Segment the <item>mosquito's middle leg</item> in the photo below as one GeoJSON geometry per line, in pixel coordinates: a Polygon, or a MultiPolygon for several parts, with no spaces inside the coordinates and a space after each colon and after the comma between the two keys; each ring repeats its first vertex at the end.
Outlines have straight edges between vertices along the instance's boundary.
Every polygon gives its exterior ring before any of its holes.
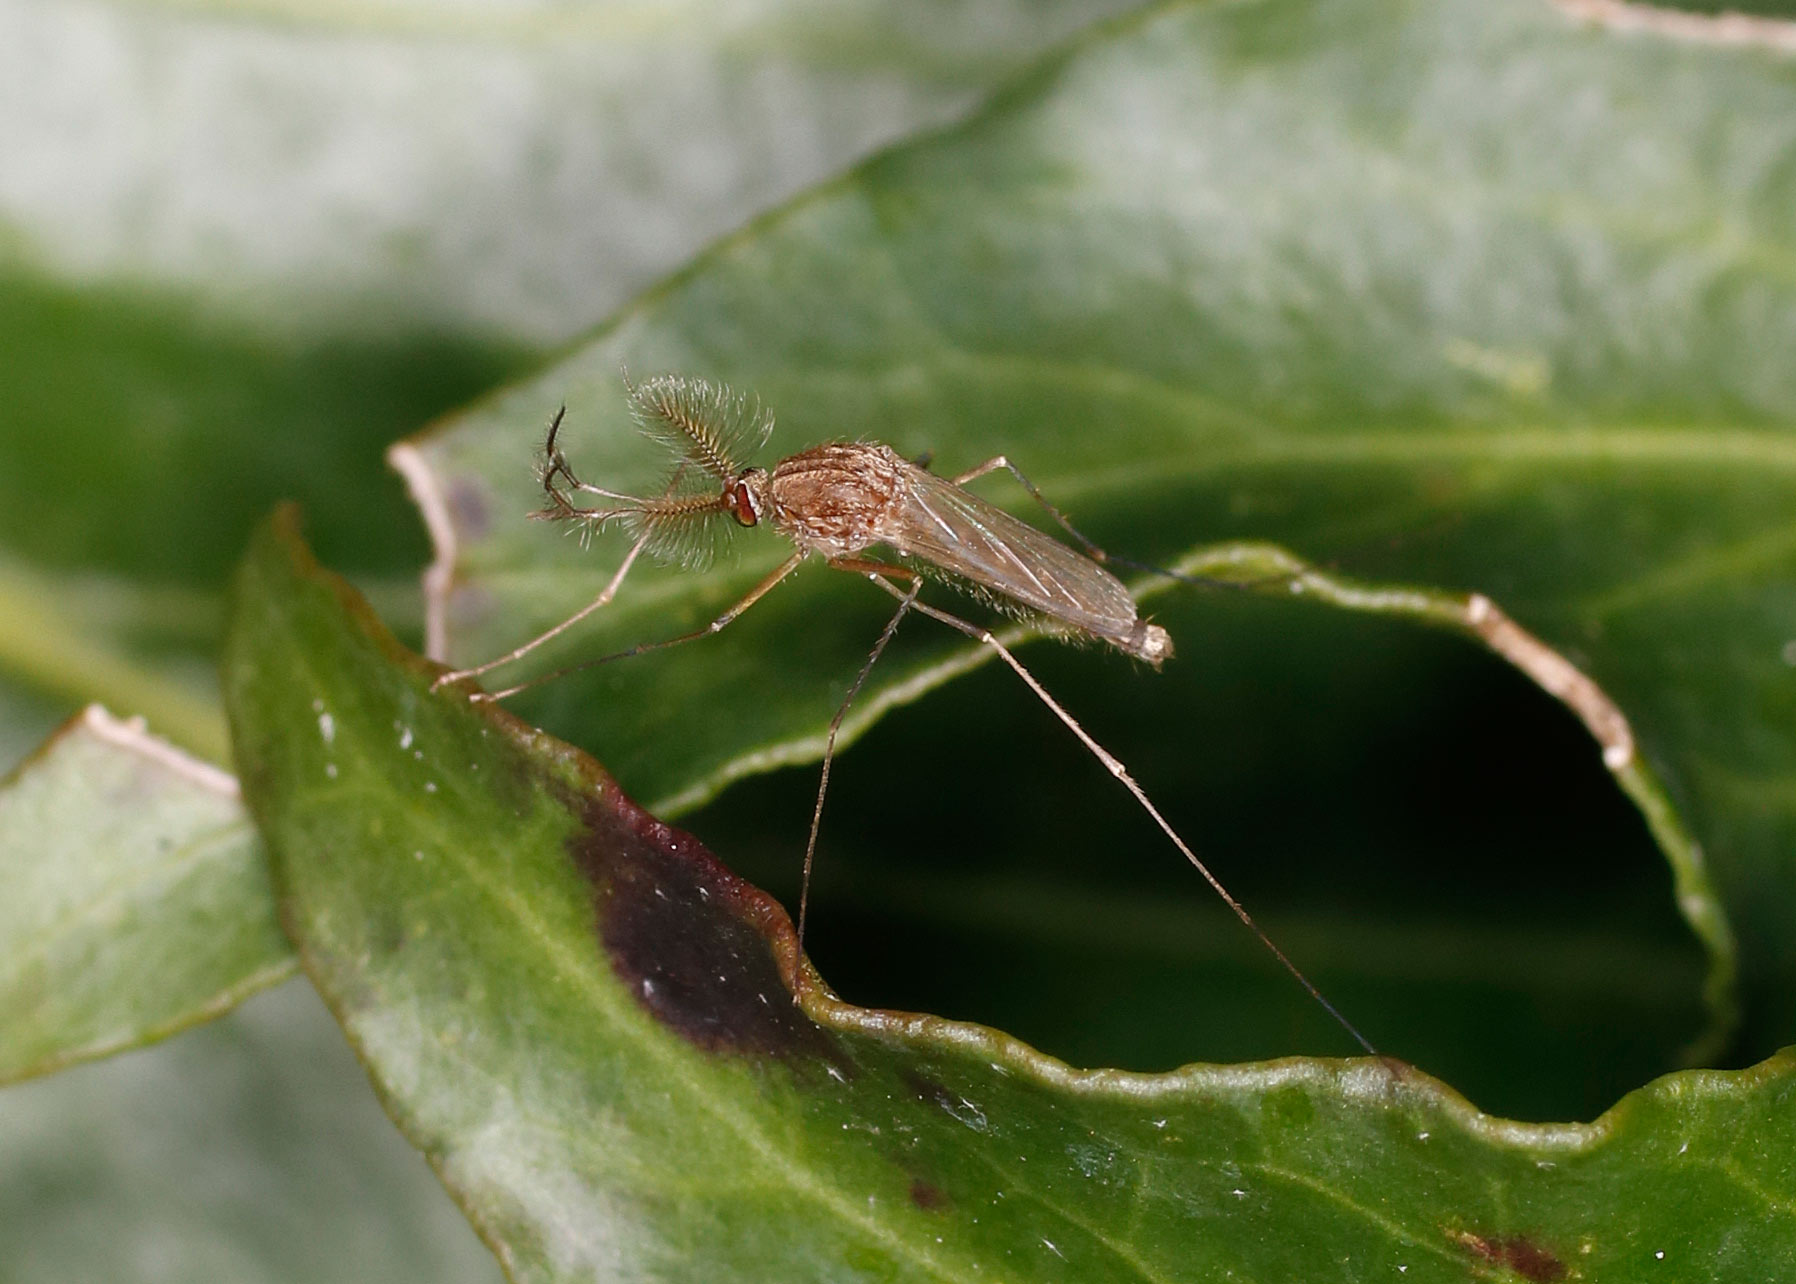
{"type": "Polygon", "coordinates": [[[739,617],[795,570],[807,553],[801,550],[792,555],[730,608],[703,627],[675,637],[636,645],[624,650],[580,662],[495,692],[477,694],[472,698],[493,701],[504,699],[530,688],[585,669],[710,636],[722,630],[739,617]]]}
{"type": "Polygon", "coordinates": [[[901,594],[899,607],[887,624],[845,695],[828,728],[818,790],[802,866],[801,887],[797,925],[797,946],[802,955],[808,914],[808,900],[815,853],[838,733],[852,704],[866,681],[874,665],[894,635],[901,621],[914,604],[922,585],[922,577],[908,568],[852,559],[831,559],[831,567],[858,572],[878,582],[883,574],[911,579],[910,590],[901,594]]]}
{"type": "Polygon", "coordinates": [[[1094,756],[1122,784],[1186,860],[1192,865],[1223,901],[1298,982],[1371,1057],[1381,1056],[1375,1048],[1335,1007],[1272,940],[1169,823],[1119,759],[1097,742],[988,629],[922,602],[890,582],[870,575],[885,591],[902,600],[908,596],[912,608],[955,629],[992,649],[1094,756]]]}

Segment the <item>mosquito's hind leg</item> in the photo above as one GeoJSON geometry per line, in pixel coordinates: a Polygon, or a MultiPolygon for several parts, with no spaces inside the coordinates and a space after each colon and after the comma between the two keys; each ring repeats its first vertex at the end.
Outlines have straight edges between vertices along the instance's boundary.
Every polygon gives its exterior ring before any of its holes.
{"type": "Polygon", "coordinates": [[[1303,988],[1371,1057],[1381,1056],[1372,1044],[1328,1001],[1300,969],[1281,950],[1174,829],[1127,770],[1123,763],[1095,740],[988,629],[917,600],[914,587],[907,592],[879,576],[870,574],[875,583],[913,609],[953,628],[993,650],[1068,729],[1127,790],[1189,864],[1193,866],[1228,907],[1303,988]]]}
{"type": "MultiPolygon", "coordinates": [[[[1151,565],[1113,556],[1073,525],[1061,510],[1048,500],[1038,487],[1005,455],[998,455],[953,478],[955,485],[964,485],[998,470],[1006,471],[1042,509],[1046,511],[1060,527],[1070,535],[1091,559],[1101,564],[1116,564],[1161,575],[1187,583],[1211,583],[1201,577],[1186,576],[1151,565]]],[[[1216,584],[1234,586],[1230,582],[1217,580],[1216,584]]]]}

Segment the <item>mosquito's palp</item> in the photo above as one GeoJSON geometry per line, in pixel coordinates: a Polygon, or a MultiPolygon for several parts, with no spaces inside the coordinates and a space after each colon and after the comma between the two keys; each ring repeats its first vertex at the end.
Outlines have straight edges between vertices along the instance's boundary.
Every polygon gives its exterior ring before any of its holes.
{"type": "Polygon", "coordinates": [[[561,452],[557,449],[555,442],[567,411],[566,403],[563,403],[552,418],[547,431],[544,447],[544,453],[546,457],[555,460],[561,460],[561,452]]]}
{"type": "Polygon", "coordinates": [[[547,501],[543,508],[528,515],[533,518],[551,520],[576,520],[596,515],[573,504],[557,481],[564,481],[568,487],[579,489],[582,485],[572,471],[565,456],[556,443],[566,412],[565,403],[553,417],[548,429],[537,474],[547,501]]]}
{"type": "Polygon", "coordinates": [[[540,477],[547,501],[543,507],[528,514],[532,519],[558,521],[577,521],[598,524],[623,515],[626,509],[591,509],[574,504],[563,487],[557,484],[557,478],[565,477],[569,485],[578,487],[579,483],[565,468],[564,461],[556,459],[543,466],[540,477]]]}
{"type": "MultiPolygon", "coordinates": [[[[585,483],[578,477],[557,441],[565,411],[552,418],[537,474],[547,502],[530,516],[538,520],[578,523],[583,543],[613,521],[623,526],[633,538],[642,539],[646,550],[660,559],[698,567],[708,563],[733,523],[717,521],[731,510],[722,492],[710,484],[707,464],[689,454],[678,461],[658,498],[633,495],[585,483]],[[607,502],[595,508],[575,503],[574,494],[594,495],[607,502]]],[[[640,386],[630,385],[633,396],[648,396],[667,379],[657,379],[640,386]]]]}
{"type": "Polygon", "coordinates": [[[566,412],[564,404],[550,423],[537,476],[548,501],[543,508],[529,515],[534,518],[549,520],[577,520],[595,524],[622,517],[647,501],[584,483],[573,471],[565,454],[556,443],[566,412]],[[619,502],[619,507],[598,509],[581,507],[569,499],[569,490],[593,494],[619,502]]]}

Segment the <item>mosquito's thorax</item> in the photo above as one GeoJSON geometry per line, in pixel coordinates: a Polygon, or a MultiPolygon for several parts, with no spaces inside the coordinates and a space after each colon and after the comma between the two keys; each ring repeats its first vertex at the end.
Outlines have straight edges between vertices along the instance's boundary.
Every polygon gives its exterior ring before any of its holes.
{"type": "Polygon", "coordinates": [[[799,546],[832,557],[845,557],[889,538],[907,492],[908,466],[891,447],[865,443],[834,443],[814,447],[780,461],[767,478],[766,497],[774,526],[799,546]]]}

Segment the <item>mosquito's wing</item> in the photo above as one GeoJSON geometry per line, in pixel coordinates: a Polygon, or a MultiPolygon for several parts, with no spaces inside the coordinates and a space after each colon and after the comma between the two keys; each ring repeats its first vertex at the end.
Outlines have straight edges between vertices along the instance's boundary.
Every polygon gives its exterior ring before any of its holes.
{"type": "Polygon", "coordinates": [[[900,552],[936,565],[1026,607],[1133,652],[1138,649],[1143,628],[1126,588],[1099,564],[947,480],[905,462],[908,485],[896,525],[884,540],[900,552]]]}

